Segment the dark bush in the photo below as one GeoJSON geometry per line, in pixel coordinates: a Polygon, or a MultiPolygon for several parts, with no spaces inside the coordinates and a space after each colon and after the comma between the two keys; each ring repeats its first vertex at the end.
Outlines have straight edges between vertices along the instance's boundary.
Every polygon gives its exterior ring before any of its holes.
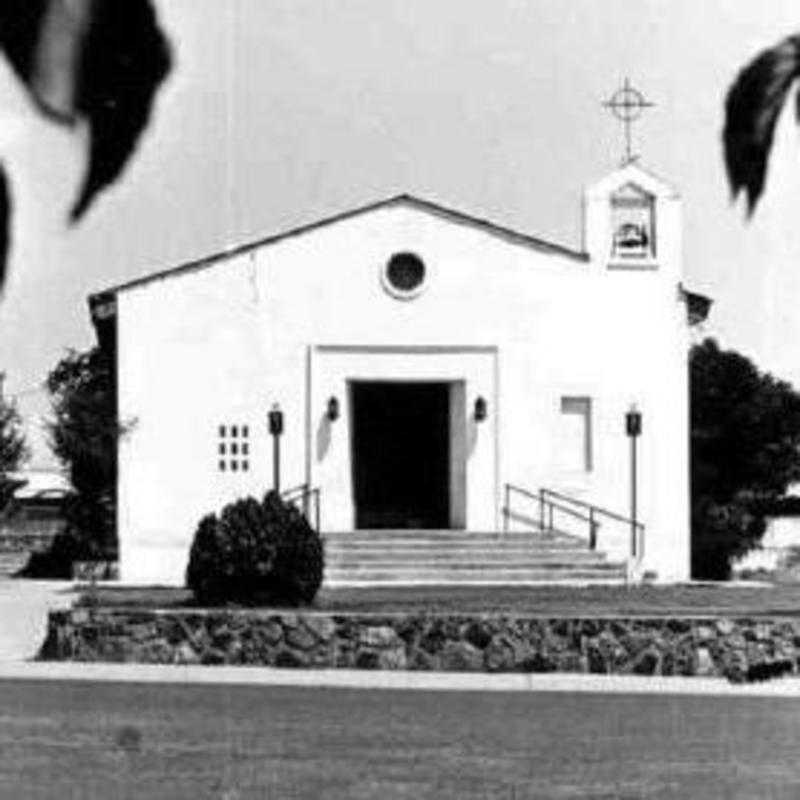
{"type": "Polygon", "coordinates": [[[36,579],[63,579],[70,580],[73,576],[73,563],[77,561],[92,561],[98,558],[98,552],[85,541],[79,538],[71,531],[67,530],[59,533],[54,537],[46,550],[31,553],[26,564],[20,571],[16,573],[16,577],[36,579]]]}
{"type": "Polygon", "coordinates": [[[271,492],[260,502],[254,498],[242,499],[226,506],[219,515],[207,515],[199,524],[192,545],[186,577],[187,584],[200,604],[221,604],[230,602],[248,605],[267,603],[294,606],[312,602],[322,582],[324,558],[321,538],[298,510],[284,502],[277,493],[271,492]]]}
{"type": "Polygon", "coordinates": [[[721,350],[713,339],[692,347],[690,363],[691,395],[692,574],[694,578],[720,580],[730,577],[732,561],[758,545],[765,529],[765,517],[774,506],[790,507],[789,501],[781,501],[788,487],[800,479],[800,394],[789,384],[761,371],[746,357],[733,351],[721,350]]]}
{"type": "MultiPolygon", "coordinates": [[[[72,524],[80,515],[88,519],[92,514],[84,515],[85,506],[83,502],[74,492],[62,500],[60,512],[65,521],[63,529],[53,537],[46,550],[31,552],[24,567],[16,573],[14,577],[37,579],[63,579],[70,580],[76,577],[73,568],[75,562],[102,563],[106,564],[118,561],[118,555],[115,538],[104,540],[94,534],[97,528],[72,524]]],[[[107,510],[105,514],[113,514],[113,509],[107,510]]]]}
{"type": "Polygon", "coordinates": [[[732,500],[726,503],[717,503],[707,497],[696,498],[692,511],[692,549],[691,560],[693,577],[709,580],[727,580],[730,576],[730,566],[731,560],[743,555],[762,537],[766,527],[765,519],[753,511],[749,504],[732,500]]]}

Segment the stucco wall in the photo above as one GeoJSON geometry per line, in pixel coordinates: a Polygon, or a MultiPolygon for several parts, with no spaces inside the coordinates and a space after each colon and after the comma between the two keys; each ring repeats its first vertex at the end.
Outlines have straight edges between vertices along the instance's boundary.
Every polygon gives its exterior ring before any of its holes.
{"type": "MultiPolygon", "coordinates": [[[[286,430],[281,442],[284,487],[307,481],[322,488],[322,530],[341,530],[352,526],[346,381],[358,376],[465,381],[468,416],[478,395],[489,400],[488,420],[468,428],[467,529],[482,530],[499,527],[503,482],[560,489],[626,514],[629,502],[628,442],[624,434],[624,413],[634,401],[644,414],[644,432],[640,441],[640,517],[647,525],[646,566],[668,580],[688,576],[687,337],[684,308],[677,295],[680,269],[675,249],[666,248],[658,269],[609,271],[600,264],[542,251],[410,206],[397,203],[188,272],[119,292],[117,300],[120,416],[132,427],[121,443],[119,523],[122,580],[181,583],[190,540],[199,518],[239,495],[263,492],[272,482],[271,443],[266,431],[266,412],[277,401],[285,412],[286,430]],[[592,397],[594,467],[591,473],[560,469],[560,399],[567,394],[592,397]],[[397,300],[384,290],[379,273],[390,254],[411,249],[424,259],[429,271],[425,292],[412,301],[397,300]],[[246,423],[250,430],[249,472],[220,473],[217,468],[217,426],[246,423]],[[324,406],[333,394],[342,404],[341,418],[325,430],[324,406]]],[[[624,557],[630,544],[627,528],[609,523],[601,528],[599,546],[624,557]]],[[[677,215],[664,214],[659,231],[664,240],[679,238],[677,215]]]]}

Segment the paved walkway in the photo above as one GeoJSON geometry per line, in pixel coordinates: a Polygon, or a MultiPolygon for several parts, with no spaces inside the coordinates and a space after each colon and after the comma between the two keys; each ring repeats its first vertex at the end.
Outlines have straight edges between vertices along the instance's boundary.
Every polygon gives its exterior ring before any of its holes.
{"type": "Polygon", "coordinates": [[[704,695],[708,696],[800,698],[800,678],[789,677],[761,683],[735,684],[719,678],[652,677],[568,674],[503,674],[402,671],[380,671],[345,669],[304,669],[263,667],[10,661],[0,662],[0,680],[68,681],[131,684],[194,684],[385,690],[542,693],[547,692],[634,695],[704,695]]]}
{"type": "Polygon", "coordinates": [[[44,640],[47,624],[48,610],[68,607],[75,597],[72,583],[65,581],[37,581],[7,578],[0,578],[0,663],[15,661],[18,662],[35,656],[44,640]]]}

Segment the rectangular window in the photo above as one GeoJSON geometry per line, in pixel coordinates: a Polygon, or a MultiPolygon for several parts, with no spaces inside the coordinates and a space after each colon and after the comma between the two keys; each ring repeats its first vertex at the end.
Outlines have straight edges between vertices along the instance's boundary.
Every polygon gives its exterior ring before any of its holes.
{"type": "Polygon", "coordinates": [[[222,424],[217,426],[217,469],[221,472],[228,472],[249,471],[249,459],[240,460],[239,456],[249,456],[250,452],[249,437],[249,425],[222,424]]]}
{"type": "Polygon", "coordinates": [[[561,435],[557,446],[562,456],[562,464],[567,468],[589,472],[593,470],[591,398],[586,396],[563,396],[561,400],[562,425],[560,427],[561,435]]]}

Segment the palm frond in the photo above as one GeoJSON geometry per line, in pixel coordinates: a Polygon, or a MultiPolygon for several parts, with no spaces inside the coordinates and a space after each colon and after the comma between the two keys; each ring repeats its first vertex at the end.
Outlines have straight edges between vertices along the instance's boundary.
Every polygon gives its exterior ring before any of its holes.
{"type": "Polygon", "coordinates": [[[0,166],[0,293],[4,284],[6,269],[6,261],[9,248],[11,219],[11,203],[8,182],[2,166],[0,166]]]}
{"type": "MultiPolygon", "coordinates": [[[[746,194],[748,215],[752,214],[763,192],[767,173],[767,167],[777,121],[794,83],[800,76],[800,35],[793,35],[759,54],[741,70],[728,92],[725,107],[725,121],[723,137],[725,163],[729,182],[734,199],[742,192],[746,194]]],[[[800,106],[797,111],[800,120],[800,106]]]]}
{"type": "Polygon", "coordinates": [[[133,153],[149,121],[157,92],[170,71],[172,62],[170,45],[160,27],[152,0],[71,0],[0,0],[0,49],[24,84],[39,109],[52,120],[67,126],[85,120],[89,129],[89,153],[88,166],[79,195],[71,211],[71,218],[74,222],[85,213],[95,196],[119,177],[133,153]]]}

